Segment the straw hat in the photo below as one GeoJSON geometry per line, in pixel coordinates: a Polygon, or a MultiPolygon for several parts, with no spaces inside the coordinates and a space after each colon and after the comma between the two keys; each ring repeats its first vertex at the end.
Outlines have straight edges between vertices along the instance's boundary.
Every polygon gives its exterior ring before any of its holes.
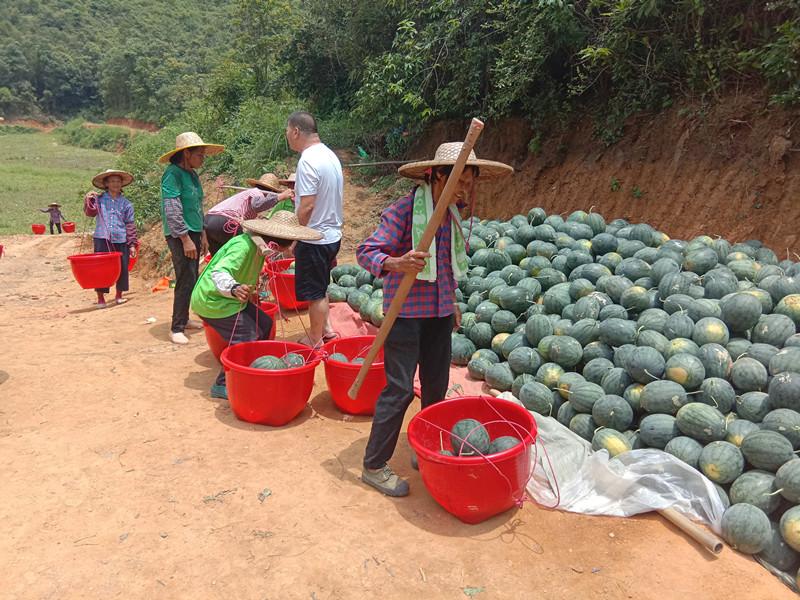
{"type": "Polygon", "coordinates": [[[159,158],[158,162],[164,164],[169,162],[170,157],[178,152],[189,148],[202,147],[206,147],[206,155],[211,156],[221,153],[224,149],[224,145],[205,143],[197,133],[193,132],[185,132],[176,136],[176,148],[166,153],[159,158]]]}
{"type": "Polygon", "coordinates": [[[254,179],[250,178],[246,179],[247,185],[257,187],[279,193],[285,190],[280,184],[278,177],[272,173],[265,173],[258,179],[254,179]]]}
{"type": "Polygon", "coordinates": [[[132,174],[124,171],[111,169],[108,169],[96,175],[92,180],[92,184],[96,187],[102,189],[106,189],[105,181],[107,177],[114,175],[121,177],[122,181],[122,187],[129,185],[134,179],[132,174]]]}
{"type": "Polygon", "coordinates": [[[294,172],[284,179],[279,179],[279,182],[281,185],[293,187],[296,182],[296,173],[294,172]]]}
{"type": "MultiPolygon", "coordinates": [[[[464,142],[451,142],[441,144],[437,149],[433,160],[414,162],[399,167],[398,171],[400,175],[408,178],[421,180],[425,178],[426,172],[429,168],[440,166],[454,166],[464,142]]],[[[501,162],[478,159],[472,150],[465,166],[473,166],[479,168],[479,180],[483,180],[497,178],[512,174],[514,168],[501,162]]]]}
{"type": "Polygon", "coordinates": [[[322,234],[315,230],[301,225],[294,213],[287,211],[278,211],[269,219],[261,218],[246,220],[242,222],[242,227],[247,231],[259,235],[282,239],[293,240],[319,240],[323,238],[322,234]]]}
{"type": "Polygon", "coordinates": [[[48,204],[48,207],[54,206],[55,207],[61,207],[61,204],[60,204],[56,202],[52,202],[48,204]]]}

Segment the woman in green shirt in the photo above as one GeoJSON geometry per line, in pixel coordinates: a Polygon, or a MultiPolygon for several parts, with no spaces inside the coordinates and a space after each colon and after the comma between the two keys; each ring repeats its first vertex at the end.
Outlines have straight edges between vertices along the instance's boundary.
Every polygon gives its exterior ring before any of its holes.
{"type": "Polygon", "coordinates": [[[203,328],[199,322],[189,319],[189,307],[192,290],[198,278],[199,257],[206,254],[208,247],[203,225],[203,189],[196,170],[202,166],[206,156],[218,154],[224,150],[224,145],[206,144],[195,132],[186,132],[177,136],[175,149],[161,156],[159,162],[168,165],[161,179],[161,210],[164,235],[171,253],[175,276],[175,288],[170,338],[175,344],[189,344],[183,330],[203,328]]]}
{"type": "MultiPolygon", "coordinates": [[[[218,251],[200,276],[191,294],[191,308],[210,326],[232,345],[244,342],[267,339],[272,326],[272,318],[249,300],[257,299],[256,290],[259,276],[262,270],[266,256],[286,249],[295,241],[319,240],[322,236],[317,231],[300,225],[294,213],[281,210],[269,219],[251,219],[242,222],[244,233],[233,238],[218,251]]],[[[227,398],[224,367],[211,388],[211,396],[217,398],[227,398]]]]}

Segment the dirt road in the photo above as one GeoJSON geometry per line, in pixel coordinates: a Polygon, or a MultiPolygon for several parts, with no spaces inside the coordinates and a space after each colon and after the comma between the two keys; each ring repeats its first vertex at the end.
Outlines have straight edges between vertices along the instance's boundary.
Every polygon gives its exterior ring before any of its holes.
{"type": "MultiPolygon", "coordinates": [[[[98,311],[90,308],[94,292],[81,290],[73,280],[65,257],[74,250],[75,237],[15,236],[0,239],[7,252],[0,260],[0,489],[0,565],[2,598],[293,598],[312,599],[369,598],[618,598],[788,599],[795,596],[753,561],[728,549],[718,558],[710,557],[656,516],[632,519],[594,518],[540,509],[531,503],[477,526],[464,525],[437,506],[411,468],[404,436],[393,465],[411,481],[412,496],[394,501],[366,488],[357,479],[370,420],[344,417],[331,404],[320,367],[309,407],[291,425],[277,430],[238,422],[225,403],[212,400],[207,393],[218,367],[200,332],[192,335],[189,347],[176,347],[166,341],[173,292],[150,293],[152,282],[133,277],[129,304],[98,311]]],[[[293,338],[298,330],[296,321],[285,331],[293,338]]]]}

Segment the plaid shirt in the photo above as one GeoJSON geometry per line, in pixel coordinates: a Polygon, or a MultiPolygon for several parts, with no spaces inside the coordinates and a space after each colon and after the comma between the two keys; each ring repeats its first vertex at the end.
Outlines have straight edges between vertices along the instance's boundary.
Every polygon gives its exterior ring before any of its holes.
{"type": "MultiPolygon", "coordinates": [[[[404,273],[386,272],[383,267],[386,257],[400,257],[412,249],[412,213],[415,188],[409,195],[398,200],[383,211],[378,229],[358,246],[356,255],[358,263],[376,277],[383,277],[384,303],[384,311],[388,311],[404,273]]],[[[455,291],[456,283],[453,275],[451,255],[451,217],[449,211],[447,217],[436,233],[437,269],[438,276],[436,282],[415,281],[401,309],[399,316],[403,318],[423,318],[444,317],[454,314],[455,291]]]]}
{"type": "Polygon", "coordinates": [[[97,198],[96,204],[97,208],[96,226],[93,238],[108,240],[113,243],[124,243],[133,244],[137,241],[134,222],[134,210],[132,204],[125,196],[121,195],[114,199],[107,190],[97,198]]]}

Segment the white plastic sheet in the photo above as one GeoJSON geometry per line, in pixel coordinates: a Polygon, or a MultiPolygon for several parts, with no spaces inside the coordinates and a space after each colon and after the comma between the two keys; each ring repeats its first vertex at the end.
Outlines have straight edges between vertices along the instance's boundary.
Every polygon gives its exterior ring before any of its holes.
{"type": "MultiPolygon", "coordinates": [[[[554,419],[534,413],[538,428],[537,451],[531,454],[534,463],[533,476],[527,487],[528,493],[542,506],[556,506],[561,510],[593,515],[628,516],[660,509],[673,508],[693,520],[708,524],[718,534],[724,506],[713,484],[698,471],[676,458],[660,450],[646,449],[630,451],[611,459],[606,451],[592,452],[590,444],[554,419]]],[[[510,393],[499,396],[511,400],[510,393]]]]}

